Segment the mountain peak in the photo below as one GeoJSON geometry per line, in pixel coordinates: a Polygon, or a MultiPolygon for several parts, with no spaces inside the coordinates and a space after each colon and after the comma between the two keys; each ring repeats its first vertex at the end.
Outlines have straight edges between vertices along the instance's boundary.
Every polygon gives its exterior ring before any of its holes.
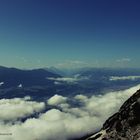
{"type": "Polygon", "coordinates": [[[140,136],[140,90],[138,90],[135,94],[126,101],[121,107],[119,111],[112,116],[104,123],[103,127],[100,132],[97,133],[86,139],[87,140],[139,140],[140,136]]]}

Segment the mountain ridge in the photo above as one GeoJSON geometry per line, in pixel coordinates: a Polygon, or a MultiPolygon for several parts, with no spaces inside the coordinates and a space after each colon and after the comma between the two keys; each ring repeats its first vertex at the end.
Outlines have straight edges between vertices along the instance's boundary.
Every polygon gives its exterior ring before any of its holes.
{"type": "Polygon", "coordinates": [[[139,90],[135,93],[126,101],[124,103],[119,110],[119,111],[112,116],[108,118],[104,124],[103,123],[103,128],[97,133],[91,136],[87,136],[87,137],[83,139],[83,138],[79,140],[139,140],[140,138],[140,90],[139,90]]]}
{"type": "Polygon", "coordinates": [[[49,80],[48,81],[48,77],[53,77],[58,78],[56,77],[61,77],[60,75],[50,72],[44,69],[41,69],[25,70],[14,68],[9,68],[1,66],[0,67],[0,82],[3,82],[3,86],[2,84],[1,88],[15,87],[21,84],[24,86],[26,86],[41,85],[53,84],[53,81],[49,80]]]}

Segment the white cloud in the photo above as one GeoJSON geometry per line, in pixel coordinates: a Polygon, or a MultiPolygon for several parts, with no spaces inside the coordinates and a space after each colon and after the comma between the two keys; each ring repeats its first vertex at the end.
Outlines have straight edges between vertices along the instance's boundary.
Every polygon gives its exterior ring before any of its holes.
{"type": "Polygon", "coordinates": [[[21,98],[5,99],[1,99],[0,102],[0,120],[3,121],[1,120],[13,121],[17,120],[17,119],[25,117],[35,113],[35,112],[39,112],[43,110],[45,108],[45,104],[42,102],[39,103],[34,101],[28,101],[29,99],[29,97],[24,97],[26,98],[21,98]]]}
{"type": "Polygon", "coordinates": [[[0,86],[4,85],[4,82],[0,82],[0,86]]]}
{"type": "Polygon", "coordinates": [[[73,114],[61,112],[61,111],[56,109],[52,109],[48,111],[40,116],[41,119],[48,121],[56,121],[60,120],[58,121],[62,120],[66,120],[71,118],[72,119],[77,117],[73,116],[71,115],[73,114]]]}
{"type": "Polygon", "coordinates": [[[66,103],[67,101],[67,97],[64,97],[59,95],[55,95],[49,99],[47,103],[48,103],[48,105],[56,106],[62,104],[66,103]]]}
{"type": "Polygon", "coordinates": [[[125,80],[135,80],[140,79],[140,76],[111,76],[110,79],[110,81],[125,80]]]}
{"type": "Polygon", "coordinates": [[[12,133],[12,136],[5,136],[4,135],[3,140],[27,140],[36,140],[34,139],[43,140],[57,140],[55,139],[62,140],[66,140],[72,138],[80,137],[82,133],[82,135],[86,133],[91,133],[94,127],[94,125],[91,125],[91,121],[96,122],[97,126],[99,121],[98,118],[93,118],[86,116],[82,118],[78,118],[74,116],[69,113],[65,113],[58,110],[54,110],[55,109],[48,111],[48,112],[39,118],[37,119],[34,118],[30,119],[23,123],[12,125],[9,124],[5,125],[0,125],[0,132],[7,132],[12,133]]]}
{"type": "Polygon", "coordinates": [[[52,80],[56,82],[56,81],[63,82],[72,83],[77,82],[77,78],[66,77],[60,78],[56,78],[50,77],[46,79],[52,80]]]}
{"type": "Polygon", "coordinates": [[[87,96],[80,94],[81,95],[76,95],[74,98],[79,101],[87,101],[88,100],[87,96]]]}
{"type": "Polygon", "coordinates": [[[55,84],[61,84],[61,82],[72,83],[77,83],[79,81],[87,80],[91,77],[87,76],[81,76],[78,74],[77,74],[73,77],[64,77],[58,78],[50,77],[46,79],[53,80],[55,84]]]}
{"type": "Polygon", "coordinates": [[[57,85],[61,85],[63,83],[55,81],[54,80],[54,84],[57,85]]]}
{"type": "Polygon", "coordinates": [[[23,86],[24,85],[20,84],[19,83],[18,88],[22,88],[23,86]]]}
{"type": "MultiPolygon", "coordinates": [[[[107,118],[115,112],[116,112],[126,99],[127,99],[140,88],[140,85],[135,86],[126,90],[106,93],[107,94],[97,96],[93,95],[92,97],[87,97],[83,95],[78,95],[71,99],[78,102],[83,103],[81,106],[77,107],[71,107],[72,105],[68,107],[62,105],[60,110],[56,109],[51,109],[42,114],[37,118],[32,118],[28,119],[24,122],[19,122],[15,124],[9,124],[1,123],[0,128],[0,132],[2,133],[7,132],[12,133],[12,136],[0,136],[1,139],[6,140],[39,140],[67,140],[73,138],[77,138],[85,135],[92,132],[92,133],[99,129],[107,118]]],[[[58,106],[62,104],[66,104],[67,102],[67,97],[65,97],[57,95],[51,98],[51,103],[58,106]]],[[[9,114],[14,111],[9,110],[9,114]]],[[[24,106],[25,110],[27,106],[24,106]]],[[[50,100],[49,98],[48,103],[50,100]]]]}

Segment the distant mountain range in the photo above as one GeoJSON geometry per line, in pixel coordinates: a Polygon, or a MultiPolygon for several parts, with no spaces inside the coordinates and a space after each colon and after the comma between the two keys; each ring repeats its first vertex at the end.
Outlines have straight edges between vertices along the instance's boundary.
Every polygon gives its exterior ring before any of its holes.
{"type": "Polygon", "coordinates": [[[53,83],[53,81],[52,81],[47,78],[52,77],[62,77],[59,74],[53,73],[44,69],[39,69],[27,70],[23,70],[15,68],[11,68],[3,67],[1,65],[0,70],[0,84],[1,88],[15,87],[19,86],[19,87],[23,86],[27,87],[32,86],[43,86],[52,85],[53,83]]]}
{"type": "Polygon", "coordinates": [[[140,68],[95,68],[91,67],[77,68],[73,69],[75,68],[69,69],[71,68],[61,68],[52,67],[48,68],[45,68],[46,70],[51,72],[56,73],[63,76],[71,76],[76,74],[87,75],[91,74],[94,75],[92,74],[97,75],[97,74],[100,75],[107,75],[105,76],[109,75],[107,76],[113,75],[122,76],[127,75],[125,76],[132,75],[140,75],[140,68]]]}
{"type": "Polygon", "coordinates": [[[140,69],[128,69],[96,68],[88,68],[76,69],[71,71],[69,70],[59,69],[54,67],[48,68],[44,68],[29,70],[23,70],[15,68],[10,68],[0,66],[0,98],[25,97],[24,96],[28,95],[35,98],[37,100],[47,98],[55,94],[71,96],[78,94],[85,94],[91,96],[89,95],[96,94],[101,94],[110,91],[116,90],[125,89],[131,86],[133,86],[140,83],[140,69]]]}

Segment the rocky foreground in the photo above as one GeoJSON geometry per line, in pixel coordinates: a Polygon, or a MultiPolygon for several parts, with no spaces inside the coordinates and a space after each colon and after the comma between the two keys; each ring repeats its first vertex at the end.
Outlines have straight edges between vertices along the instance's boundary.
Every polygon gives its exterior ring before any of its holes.
{"type": "Polygon", "coordinates": [[[117,113],[112,116],[104,123],[103,127],[100,132],[97,133],[89,137],[84,139],[85,140],[140,140],[140,91],[139,89],[136,93],[125,102],[117,113]]]}

